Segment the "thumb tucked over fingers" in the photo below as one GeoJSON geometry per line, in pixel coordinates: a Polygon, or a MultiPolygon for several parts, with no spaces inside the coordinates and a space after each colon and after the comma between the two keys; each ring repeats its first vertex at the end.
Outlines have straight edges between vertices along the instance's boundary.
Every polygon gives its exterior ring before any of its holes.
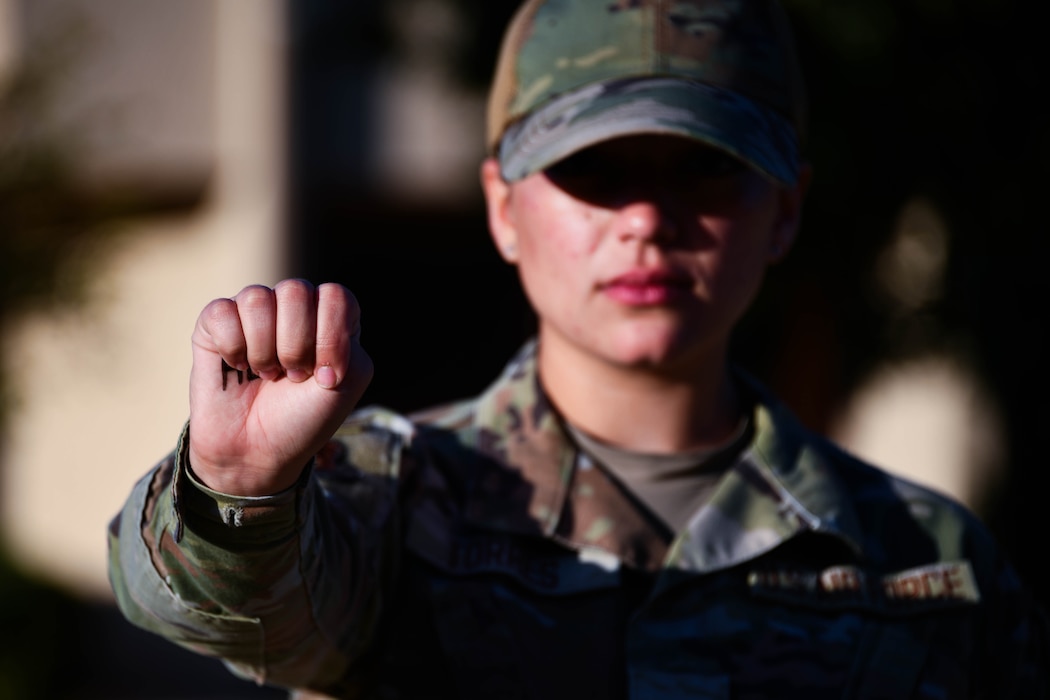
{"type": "Polygon", "coordinates": [[[343,286],[331,282],[317,287],[317,311],[315,365],[313,372],[317,386],[329,390],[337,390],[349,396],[361,395],[372,377],[372,362],[360,344],[361,327],[360,320],[360,308],[354,296],[343,286]]]}
{"type": "Polygon", "coordinates": [[[336,389],[342,385],[346,392],[358,397],[364,392],[371,380],[373,373],[373,364],[370,357],[360,344],[360,329],[350,338],[349,361],[346,367],[346,376],[341,379],[335,369],[329,364],[324,364],[315,369],[315,375],[318,385],[326,389],[336,389]]]}
{"type": "Polygon", "coordinates": [[[316,370],[315,374],[317,382],[323,389],[332,389],[336,388],[338,381],[336,373],[332,367],[326,364],[321,366],[316,370]]]}

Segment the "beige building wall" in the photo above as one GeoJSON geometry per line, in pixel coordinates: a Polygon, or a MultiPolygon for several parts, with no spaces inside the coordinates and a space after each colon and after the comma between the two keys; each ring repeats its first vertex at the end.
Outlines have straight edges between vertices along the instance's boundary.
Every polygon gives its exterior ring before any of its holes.
{"type": "MultiPolygon", "coordinates": [[[[86,310],[75,314],[37,315],[23,319],[3,340],[2,359],[16,397],[0,461],[0,529],[4,547],[26,568],[87,597],[107,598],[105,541],[107,521],[117,512],[135,480],[172,448],[188,411],[186,387],[190,361],[189,339],[198,311],[214,297],[231,295],[252,282],[271,283],[280,278],[285,189],[283,179],[284,11],[278,0],[0,0],[0,18],[22,12],[22,30],[46,28],[72,17],[89,29],[87,47],[59,104],[58,124],[84,124],[86,172],[96,184],[148,178],[210,177],[204,204],[186,213],[122,222],[122,235],[102,259],[86,310]]],[[[0,56],[23,54],[30,49],[24,36],[6,40],[0,34],[0,56]]]]}

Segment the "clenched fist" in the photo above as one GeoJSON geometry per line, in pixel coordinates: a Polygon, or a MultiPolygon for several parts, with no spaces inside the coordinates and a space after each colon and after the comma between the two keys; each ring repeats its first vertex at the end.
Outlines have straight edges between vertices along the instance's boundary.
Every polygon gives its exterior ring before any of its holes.
{"type": "Polygon", "coordinates": [[[251,285],[231,299],[214,299],[200,314],[192,337],[193,361],[190,384],[190,464],[196,476],[211,488],[234,496],[272,495],[294,484],[311,457],[326,443],[360,398],[372,376],[372,361],[360,346],[360,309],[353,295],[339,284],[324,284],[316,287],[302,280],[285,280],[270,288],[251,285]]]}

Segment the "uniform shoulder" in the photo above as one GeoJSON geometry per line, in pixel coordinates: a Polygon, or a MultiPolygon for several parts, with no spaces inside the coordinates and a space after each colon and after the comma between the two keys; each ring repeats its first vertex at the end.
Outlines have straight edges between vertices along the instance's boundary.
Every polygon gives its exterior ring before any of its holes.
{"type": "MultiPolygon", "coordinates": [[[[884,511],[895,506],[904,506],[915,514],[937,519],[957,521],[961,526],[983,528],[978,518],[962,504],[931,486],[923,485],[870,462],[851,452],[825,435],[808,427],[798,420],[788,407],[759,382],[748,375],[743,374],[747,389],[752,392],[759,417],[759,438],[771,461],[783,467],[790,468],[813,460],[826,466],[843,491],[842,495],[858,505],[884,511]]],[[[818,469],[812,475],[825,473],[818,469]]]]}
{"type": "Polygon", "coordinates": [[[408,418],[392,410],[378,406],[372,406],[354,412],[344,421],[332,438],[315,457],[315,471],[323,474],[344,472],[348,470],[396,477],[403,451],[412,444],[416,430],[408,418]]]}
{"type": "Polygon", "coordinates": [[[860,458],[820,433],[802,424],[787,407],[758,382],[747,377],[749,387],[757,399],[758,443],[767,460],[788,484],[792,484],[798,495],[824,511],[831,518],[848,524],[852,535],[874,566],[888,570],[901,569],[937,562],[971,560],[980,568],[994,568],[1002,555],[989,531],[977,515],[954,499],[930,486],[920,484],[860,458]]]}
{"type": "Polygon", "coordinates": [[[811,444],[824,455],[850,496],[867,537],[870,550],[879,550],[934,560],[968,560],[985,569],[998,567],[1002,560],[1002,553],[993,535],[978,515],[967,506],[932,486],[920,483],[862,459],[825,437],[813,435],[811,444]]]}
{"type": "Polygon", "coordinates": [[[351,464],[356,470],[395,476],[398,464],[403,461],[405,453],[425,452],[440,435],[451,435],[472,424],[474,401],[463,400],[437,406],[406,415],[381,406],[370,406],[356,411],[349,416],[315,460],[319,469],[336,468],[341,464],[351,464]]]}
{"type": "Polygon", "coordinates": [[[933,513],[946,518],[951,518],[983,528],[980,520],[967,506],[931,484],[925,484],[873,463],[851,452],[837,443],[821,435],[815,435],[810,439],[824,455],[836,465],[836,469],[854,496],[863,501],[884,501],[901,502],[911,505],[917,513],[933,513]]]}
{"type": "Polygon", "coordinates": [[[473,423],[476,409],[476,399],[464,399],[443,404],[413,413],[408,417],[414,425],[428,427],[440,430],[456,431],[467,427],[473,423]]]}

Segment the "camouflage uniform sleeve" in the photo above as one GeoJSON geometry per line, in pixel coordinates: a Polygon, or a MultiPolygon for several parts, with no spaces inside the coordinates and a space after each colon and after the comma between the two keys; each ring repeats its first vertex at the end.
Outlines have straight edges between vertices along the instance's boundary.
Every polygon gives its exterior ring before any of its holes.
{"type": "MultiPolygon", "coordinates": [[[[124,508],[110,525],[110,579],[120,609],[131,622],[201,654],[220,657],[235,674],[263,683],[342,694],[351,691],[355,664],[372,641],[384,590],[389,590],[397,548],[393,510],[397,492],[391,477],[347,471],[335,488],[327,488],[316,467],[306,470],[297,485],[278,495],[258,498],[233,498],[210,490],[195,481],[187,466],[188,425],[181,436],[178,449],[136,484],[124,508]],[[364,504],[365,517],[354,511],[355,499],[364,504]]],[[[347,453],[346,447],[335,447],[325,452],[347,453]]]]}

